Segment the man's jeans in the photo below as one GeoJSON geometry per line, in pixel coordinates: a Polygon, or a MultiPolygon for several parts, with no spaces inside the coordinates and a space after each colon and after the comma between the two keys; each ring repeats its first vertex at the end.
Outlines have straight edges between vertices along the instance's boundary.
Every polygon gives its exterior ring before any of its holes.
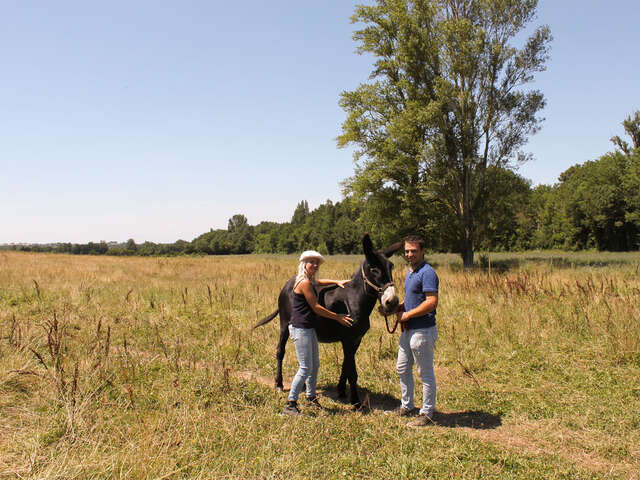
{"type": "Polygon", "coordinates": [[[418,373],[423,385],[423,403],[420,413],[432,417],[435,409],[436,395],[436,382],[433,365],[435,342],[437,338],[437,326],[427,328],[403,331],[400,336],[397,364],[397,371],[400,377],[401,393],[401,406],[408,409],[414,409],[414,380],[412,370],[414,361],[417,365],[418,373]]]}
{"type": "Polygon", "coordinates": [[[297,401],[300,392],[306,383],[306,394],[307,398],[312,398],[316,396],[316,388],[319,366],[319,353],[317,336],[315,329],[311,328],[308,329],[298,328],[289,325],[290,336],[293,341],[299,365],[299,368],[293,380],[288,398],[291,401],[297,401]]]}

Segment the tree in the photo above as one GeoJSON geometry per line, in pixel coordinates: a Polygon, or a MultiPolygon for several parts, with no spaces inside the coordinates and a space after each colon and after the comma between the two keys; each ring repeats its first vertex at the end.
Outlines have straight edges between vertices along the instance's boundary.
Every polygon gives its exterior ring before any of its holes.
{"type": "Polygon", "coordinates": [[[360,85],[355,91],[341,93],[340,105],[348,114],[338,138],[338,146],[355,145],[355,175],[346,181],[345,190],[371,205],[398,204],[399,212],[391,221],[404,220],[407,228],[428,233],[434,226],[424,227],[425,221],[437,221],[437,227],[452,243],[450,249],[461,253],[466,268],[473,264],[474,226],[484,220],[475,216],[491,194],[487,186],[487,170],[491,166],[513,169],[513,161],[528,158],[520,150],[531,134],[537,132],[541,119],[536,115],[545,105],[543,94],[536,90],[525,91],[520,89],[532,80],[534,73],[544,70],[551,36],[547,26],[538,27],[520,50],[509,44],[534,17],[538,0],[377,0],[373,6],[357,6],[351,22],[363,22],[365,27],[353,33],[360,53],[371,53],[376,59],[370,83],[360,85]]]}
{"type": "Polygon", "coordinates": [[[231,233],[241,230],[249,226],[248,221],[245,215],[240,214],[236,214],[228,220],[228,232],[231,233]]]}
{"type": "Polygon", "coordinates": [[[588,161],[580,165],[576,165],[561,174],[559,180],[558,191],[563,201],[558,204],[566,213],[565,218],[571,223],[573,234],[571,241],[572,247],[581,249],[588,248],[595,248],[599,250],[628,250],[629,226],[625,221],[625,200],[622,185],[626,167],[625,156],[619,153],[609,153],[594,161],[588,161]]]}
{"type": "Polygon", "coordinates": [[[632,249],[636,249],[640,248],[640,148],[636,148],[632,154],[628,158],[628,166],[623,181],[623,186],[626,202],[625,219],[628,223],[633,225],[635,231],[631,233],[629,242],[632,249]]]}
{"type": "Polygon", "coordinates": [[[278,235],[278,230],[281,225],[274,222],[268,222],[264,221],[254,227],[254,253],[276,253],[277,249],[278,235]]]}
{"type": "Polygon", "coordinates": [[[134,239],[129,238],[131,239],[128,239],[125,245],[124,249],[127,255],[135,255],[137,251],[138,248],[134,240],[134,239]]]}
{"type": "Polygon", "coordinates": [[[253,249],[253,232],[252,228],[248,223],[247,218],[241,214],[237,214],[228,220],[228,241],[230,244],[230,250],[225,253],[240,254],[250,253],[253,249]]]}
{"type": "Polygon", "coordinates": [[[291,222],[294,225],[299,225],[303,224],[306,218],[309,214],[309,208],[307,200],[302,200],[297,206],[292,217],[291,222]]]}
{"type": "Polygon", "coordinates": [[[477,214],[487,220],[480,223],[475,230],[475,238],[474,243],[484,250],[490,250],[494,251],[505,250],[524,249],[529,246],[529,237],[532,233],[527,226],[529,218],[528,206],[530,201],[531,191],[530,182],[510,170],[497,167],[489,167],[487,171],[487,187],[492,193],[477,214]]]}
{"type": "Polygon", "coordinates": [[[626,133],[631,137],[633,146],[632,148],[625,140],[623,140],[617,135],[611,138],[611,140],[625,155],[629,156],[636,150],[640,148],[640,111],[636,111],[632,117],[631,115],[622,122],[622,125],[626,133]]]}
{"type": "Polygon", "coordinates": [[[635,250],[639,247],[640,221],[640,193],[640,178],[638,174],[640,156],[637,151],[629,157],[620,152],[610,152],[595,160],[572,166],[559,176],[559,183],[551,187],[542,186],[535,189],[529,203],[535,227],[531,246],[539,248],[586,249],[595,248],[599,250],[635,250]]]}
{"type": "Polygon", "coordinates": [[[640,242],[640,112],[638,109],[633,115],[626,118],[622,123],[624,130],[631,137],[633,148],[618,136],[612,137],[611,141],[624,153],[626,162],[626,169],[622,183],[625,201],[625,219],[629,224],[633,225],[634,232],[629,234],[628,243],[632,248],[637,249],[640,242]]]}

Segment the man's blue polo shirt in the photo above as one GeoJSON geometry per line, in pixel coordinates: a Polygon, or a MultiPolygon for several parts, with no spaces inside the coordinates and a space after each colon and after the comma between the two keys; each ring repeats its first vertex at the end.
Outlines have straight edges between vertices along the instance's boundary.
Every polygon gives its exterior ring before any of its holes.
{"type": "MultiPolygon", "coordinates": [[[[425,301],[426,297],[425,292],[438,292],[439,282],[438,276],[432,267],[425,262],[412,271],[410,267],[405,280],[405,289],[404,310],[408,311],[416,307],[425,301]]],[[[436,310],[435,310],[422,317],[411,318],[407,323],[407,329],[427,328],[436,325],[436,310]]]]}

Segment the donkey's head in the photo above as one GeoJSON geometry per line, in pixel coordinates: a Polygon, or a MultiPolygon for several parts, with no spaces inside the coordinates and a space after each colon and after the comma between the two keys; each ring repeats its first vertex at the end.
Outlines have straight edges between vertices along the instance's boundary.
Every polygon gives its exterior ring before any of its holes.
{"type": "Polygon", "coordinates": [[[362,241],[365,258],[361,268],[364,282],[365,282],[365,290],[368,294],[377,296],[385,312],[388,313],[394,312],[399,303],[394,284],[393,277],[393,271],[394,265],[388,258],[403,246],[401,241],[380,251],[375,250],[368,234],[365,234],[362,241]]]}

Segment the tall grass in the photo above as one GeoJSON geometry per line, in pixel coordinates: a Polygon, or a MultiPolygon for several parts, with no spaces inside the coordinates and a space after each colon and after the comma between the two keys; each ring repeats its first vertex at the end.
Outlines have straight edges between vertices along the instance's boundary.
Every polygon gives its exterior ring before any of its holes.
{"type": "MultiPolygon", "coordinates": [[[[482,269],[464,273],[453,256],[430,256],[441,278],[436,365],[438,399],[436,425],[417,431],[405,428],[404,421],[382,412],[397,405],[399,390],[395,366],[397,336],[388,335],[377,313],[357,355],[360,382],[369,407],[357,413],[337,399],[334,390],[343,357],[338,345],[321,345],[320,388],[325,409],[317,413],[303,405],[304,417],[293,419],[279,415],[286,396],[273,390],[277,321],[254,331],[251,326],[275,309],[278,291],[295,269],[294,256],[257,256],[188,258],[114,258],[0,252],[0,429],[0,478],[635,478],[640,470],[640,327],[639,255],[588,256],[583,254],[488,254],[482,269]]],[[[345,278],[355,272],[360,256],[337,256],[322,266],[322,276],[345,278]]],[[[283,370],[290,381],[297,365],[290,342],[283,370]]],[[[404,263],[397,258],[396,284],[403,285],[404,263]]]]}

